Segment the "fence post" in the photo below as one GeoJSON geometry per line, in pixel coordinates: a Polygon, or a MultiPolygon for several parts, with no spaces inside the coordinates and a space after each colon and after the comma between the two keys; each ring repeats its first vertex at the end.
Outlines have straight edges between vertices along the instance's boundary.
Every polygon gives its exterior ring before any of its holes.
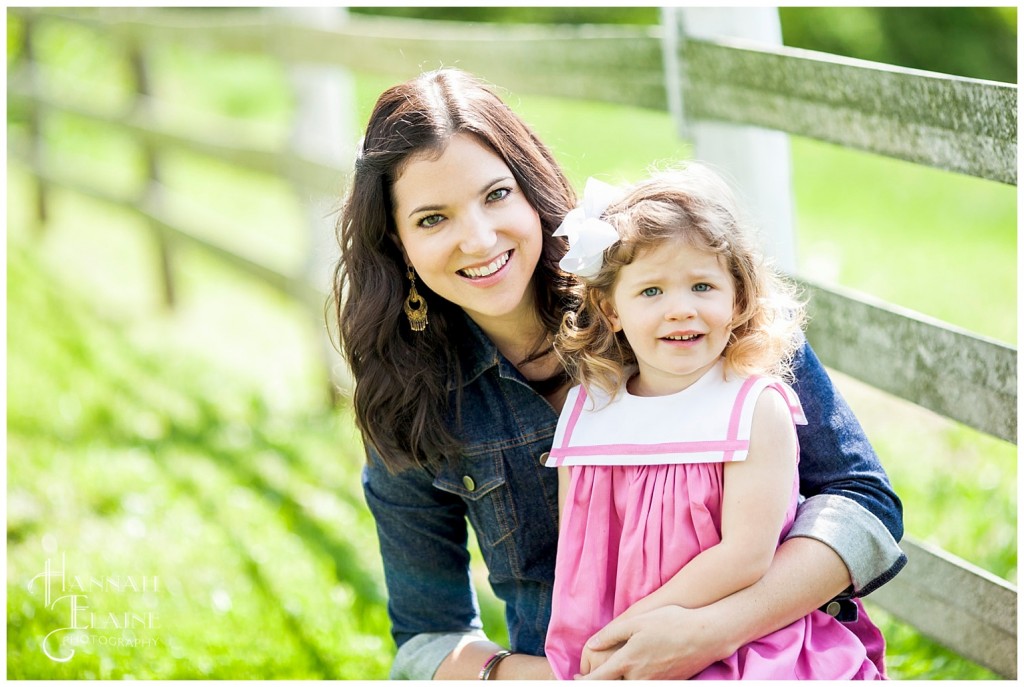
{"type": "MultiPolygon", "coordinates": [[[[35,45],[35,33],[38,22],[31,12],[21,15],[23,26],[23,40],[22,49],[33,96],[37,96],[40,90],[35,45]]],[[[33,98],[28,106],[27,125],[29,139],[29,152],[34,169],[40,169],[43,162],[44,152],[42,116],[37,101],[33,98]]],[[[44,233],[49,216],[48,209],[48,187],[42,176],[37,173],[35,177],[36,194],[35,205],[38,233],[44,233]]]]}
{"type": "MultiPolygon", "coordinates": [[[[297,103],[290,140],[290,149],[299,158],[317,162],[338,170],[338,184],[333,193],[320,189],[313,190],[298,177],[293,169],[288,172],[307,214],[308,250],[303,270],[305,279],[320,291],[326,292],[330,287],[333,268],[339,256],[339,248],[336,240],[335,221],[343,190],[344,170],[349,167],[353,158],[357,127],[355,123],[355,90],[352,76],[346,71],[337,67],[304,63],[291,63],[287,68],[297,103]]],[[[340,28],[348,18],[345,8],[323,6],[276,9],[293,24],[323,29],[340,28]]],[[[329,379],[329,389],[332,402],[337,401],[338,390],[352,389],[352,381],[346,366],[332,344],[329,330],[324,330],[321,338],[321,354],[329,379]]]]}
{"type": "MultiPolygon", "coordinates": [[[[152,93],[151,81],[144,48],[134,36],[127,40],[127,55],[131,76],[135,86],[134,113],[139,114],[149,106],[149,97],[152,93]]],[[[176,292],[173,269],[172,248],[167,237],[159,227],[152,224],[151,228],[157,248],[163,289],[163,300],[166,308],[173,308],[176,301],[176,292]]],[[[160,171],[156,148],[144,137],[139,143],[145,168],[145,182],[139,198],[139,204],[144,208],[159,203],[160,196],[158,186],[160,171]]]]}
{"type": "Polygon", "coordinates": [[[765,249],[780,269],[791,274],[796,272],[796,246],[792,191],[789,140],[785,133],[722,122],[688,120],[686,116],[686,40],[690,38],[738,37],[781,46],[781,28],[777,9],[773,7],[718,8],[714,7],[668,7],[662,9],[662,22],[667,94],[671,113],[676,121],[680,136],[693,142],[695,159],[708,163],[725,174],[744,200],[765,240],[765,249]]]}

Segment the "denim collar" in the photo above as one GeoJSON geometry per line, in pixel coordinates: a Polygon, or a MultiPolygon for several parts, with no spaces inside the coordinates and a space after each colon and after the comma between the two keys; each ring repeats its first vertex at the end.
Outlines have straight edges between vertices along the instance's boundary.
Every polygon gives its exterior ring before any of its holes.
{"type": "Polygon", "coordinates": [[[465,389],[486,371],[498,365],[500,377],[516,380],[526,384],[526,380],[515,366],[505,358],[485,333],[470,317],[463,312],[466,336],[458,347],[461,370],[461,379],[449,382],[449,392],[460,388],[465,389]]]}

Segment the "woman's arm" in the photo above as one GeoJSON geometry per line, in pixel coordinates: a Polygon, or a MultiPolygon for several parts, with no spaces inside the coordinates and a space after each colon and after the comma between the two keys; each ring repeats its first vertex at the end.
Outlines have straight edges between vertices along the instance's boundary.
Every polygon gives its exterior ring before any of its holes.
{"type": "MultiPolygon", "coordinates": [[[[465,636],[443,660],[432,677],[438,680],[476,679],[489,658],[504,648],[480,637],[472,636],[465,636]]],[[[514,654],[501,660],[490,676],[490,679],[554,680],[555,678],[547,658],[521,654],[514,654]]],[[[568,467],[558,467],[558,493],[559,513],[563,511],[570,476],[568,467]]]]}
{"type": "Polygon", "coordinates": [[[768,570],[777,547],[787,511],[794,496],[797,451],[796,434],[790,410],[780,394],[770,388],[759,396],[753,413],[750,446],[746,460],[724,465],[721,542],[701,552],[660,588],[631,606],[621,617],[630,617],[670,604],[693,608],[708,605],[756,582],[768,570]]]}
{"type": "MultiPolygon", "coordinates": [[[[393,679],[476,679],[487,659],[502,647],[487,640],[483,633],[471,586],[465,505],[458,497],[434,488],[430,476],[416,469],[409,469],[396,475],[388,473],[372,449],[362,475],[364,494],[377,528],[388,596],[388,611],[398,651],[389,676],[393,679]]],[[[491,675],[491,679],[554,679],[548,661],[542,657],[515,654],[504,659],[491,675]]]]}
{"type": "Polygon", "coordinates": [[[780,546],[768,571],[758,582],[713,604],[697,609],[667,606],[621,621],[615,619],[586,643],[589,650],[617,649],[605,663],[583,678],[592,679],[686,679],[714,662],[730,656],[740,647],[787,625],[829,601],[850,585],[849,573],[841,558],[829,547],[813,539],[795,538],[786,541],[780,546]]]}
{"type": "MultiPolygon", "coordinates": [[[[503,648],[493,642],[467,637],[442,662],[433,676],[435,680],[448,680],[477,679],[483,667],[490,657],[503,648]]],[[[513,654],[501,660],[490,675],[491,680],[551,680],[555,679],[547,658],[520,654],[513,654]]]]}
{"type": "Polygon", "coordinates": [[[430,679],[443,659],[464,636],[483,637],[482,626],[472,591],[465,504],[456,496],[434,488],[429,474],[414,468],[395,474],[389,473],[375,452],[370,448],[362,477],[364,496],[376,524],[388,597],[388,609],[392,635],[399,650],[391,671],[391,678],[410,679],[430,679]]]}
{"type": "Polygon", "coordinates": [[[807,537],[826,543],[843,559],[850,573],[854,593],[859,596],[868,593],[893,577],[906,564],[906,557],[897,544],[903,533],[902,505],[859,423],[806,341],[794,359],[795,382],[793,386],[800,399],[808,424],[797,429],[801,455],[799,470],[801,493],[809,499],[800,506],[796,520],[787,537],[807,537]]]}

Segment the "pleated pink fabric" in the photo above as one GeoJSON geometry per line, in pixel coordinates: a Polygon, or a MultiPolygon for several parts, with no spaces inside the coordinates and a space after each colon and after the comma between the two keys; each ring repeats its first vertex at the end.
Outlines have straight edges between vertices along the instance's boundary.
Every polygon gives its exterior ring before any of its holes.
{"type": "MultiPolygon", "coordinates": [[[[723,463],[608,466],[574,466],[560,529],[551,620],[545,650],[557,678],[570,679],[578,673],[582,648],[587,639],[638,600],[660,587],[701,551],[720,542],[723,463]]],[[[884,639],[861,608],[858,622],[846,625],[820,610],[740,649],[734,655],[705,669],[694,679],[884,679],[884,639]]],[[[796,512],[796,484],[783,533],[789,530],[796,512]]]]}

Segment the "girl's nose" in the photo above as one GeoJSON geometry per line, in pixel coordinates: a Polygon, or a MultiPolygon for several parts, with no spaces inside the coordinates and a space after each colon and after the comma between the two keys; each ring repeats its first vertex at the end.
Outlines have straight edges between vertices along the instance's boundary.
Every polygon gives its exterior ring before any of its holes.
{"type": "Polygon", "coordinates": [[[670,299],[667,303],[667,307],[665,313],[665,319],[671,321],[682,320],[694,317],[696,314],[694,299],[687,294],[684,294],[670,299]]]}

